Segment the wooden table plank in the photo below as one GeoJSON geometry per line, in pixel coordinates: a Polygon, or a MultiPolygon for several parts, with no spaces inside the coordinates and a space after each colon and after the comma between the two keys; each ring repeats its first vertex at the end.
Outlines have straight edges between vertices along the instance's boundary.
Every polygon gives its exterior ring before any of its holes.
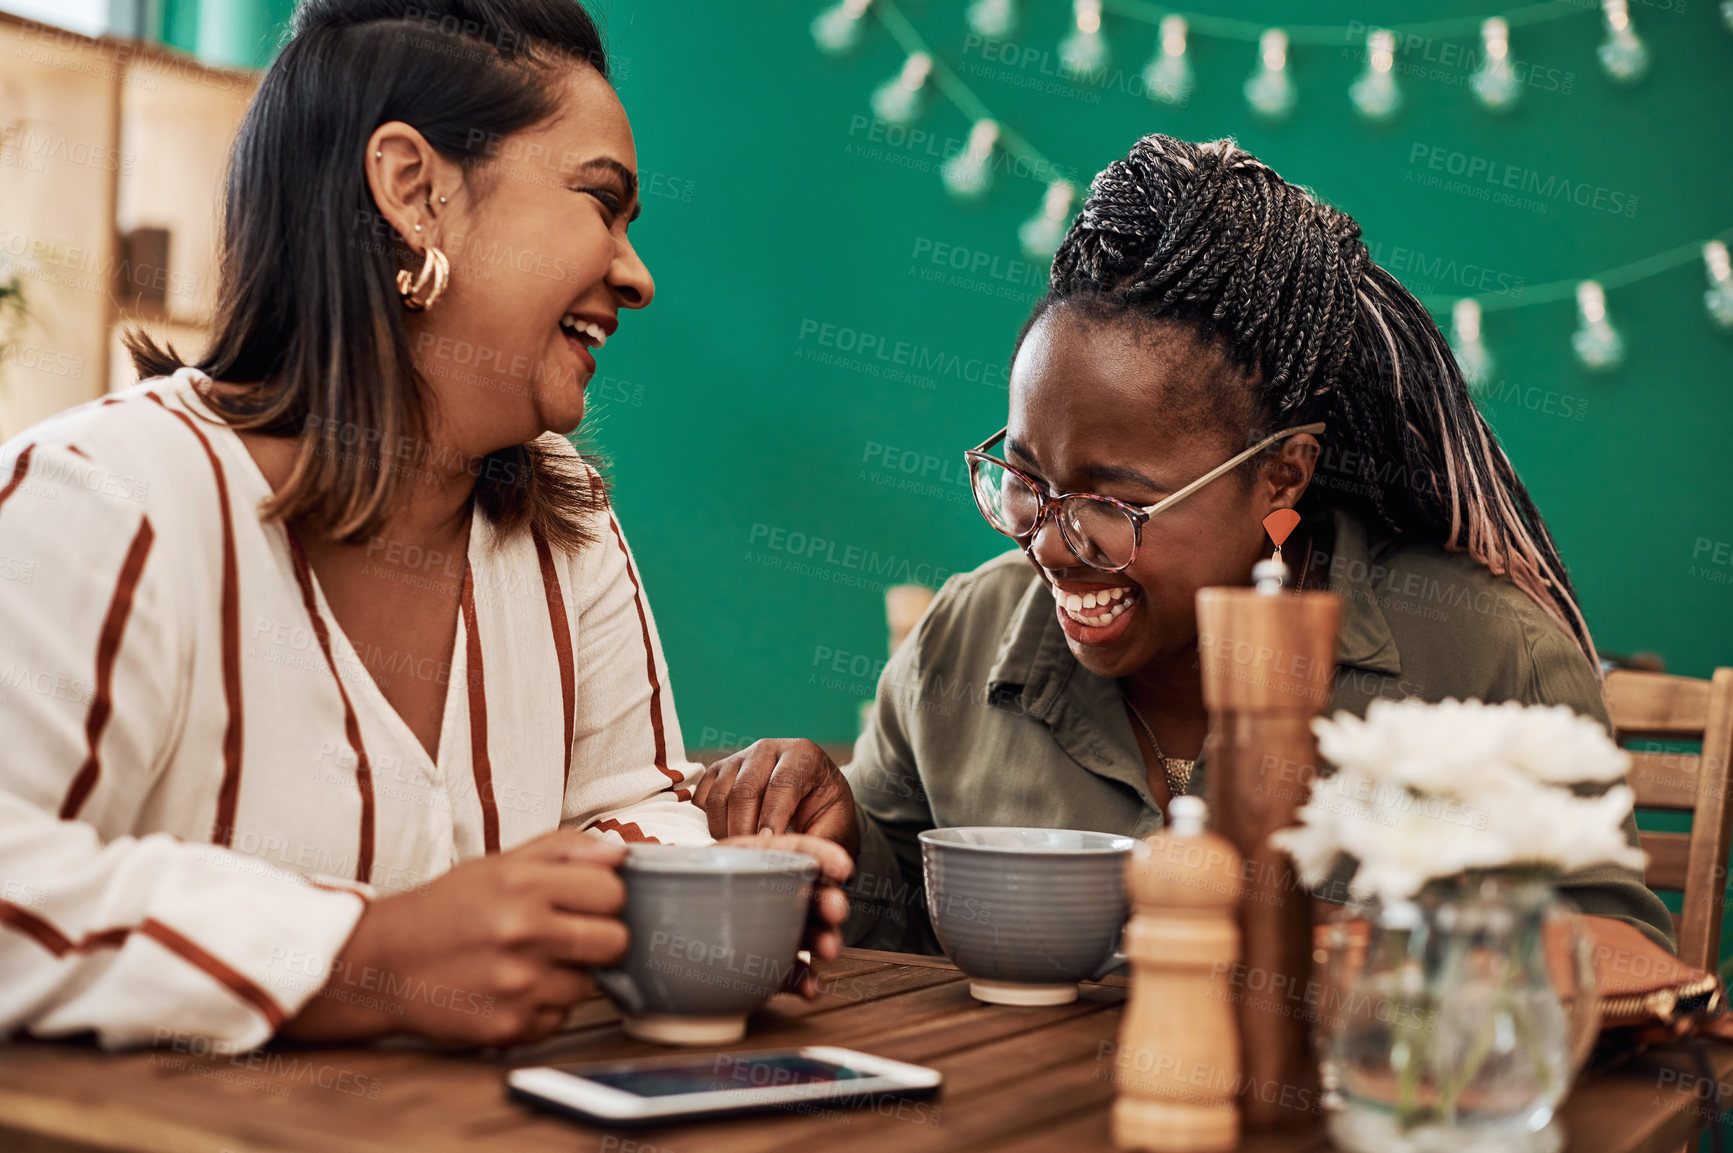
{"type": "Polygon", "coordinates": [[[955,1145],[955,1136],[949,1120],[976,1094],[1027,1080],[1067,1060],[1087,1060],[1116,1035],[1119,991],[1091,991],[1089,999],[1060,1010],[1018,1009],[1008,1035],[1005,1017],[987,1026],[1001,1035],[987,1041],[982,1028],[992,1017],[975,1017],[966,1011],[947,1013],[943,1019],[954,1023],[950,1029],[902,1032],[890,1039],[875,1036],[865,1048],[877,1055],[929,1065],[940,1070],[947,1080],[941,1097],[930,1103],[875,1101],[860,1116],[883,1119],[867,1126],[843,1116],[769,1116],[755,1123],[742,1119],[701,1127],[671,1127],[655,1131],[653,1143],[674,1146],[684,1139],[707,1153],[808,1153],[816,1148],[831,1153],[882,1148],[890,1142],[900,1151],[955,1145]]]}
{"type": "MultiPolygon", "coordinates": [[[[581,1027],[539,1046],[503,1053],[458,1051],[405,1041],[351,1048],[275,1048],[230,1058],[159,1051],[110,1055],[78,1043],[0,1045],[0,1150],[41,1153],[141,1150],[151,1153],[305,1153],[377,1153],[409,1149],[419,1153],[618,1153],[630,1140],[681,1153],[849,1153],[892,1147],[899,1153],[1108,1148],[1112,1086],[1098,1053],[1117,1031],[1124,981],[1086,986],[1079,1003],[1050,1010],[988,1006],[970,999],[964,979],[942,959],[848,950],[842,958],[816,967],[826,994],[812,1005],[779,997],[756,1016],[746,1049],[837,1043],[940,1068],[948,1078],[944,1096],[920,1110],[877,1103],[867,1109],[763,1117],[650,1131],[586,1127],[524,1108],[504,1097],[503,1070],[526,1063],[668,1053],[623,1036],[614,1009],[602,1000],[581,1005],[569,1020],[581,1027]]],[[[1592,1070],[1561,1113],[1572,1153],[1674,1153],[1733,1097],[1733,1046],[1709,1041],[1707,1081],[1677,1046],[1631,1058],[1618,1068],[1592,1070]]],[[[1248,1141],[1246,1153],[1314,1153],[1320,1139],[1288,1136],[1248,1141]]]]}

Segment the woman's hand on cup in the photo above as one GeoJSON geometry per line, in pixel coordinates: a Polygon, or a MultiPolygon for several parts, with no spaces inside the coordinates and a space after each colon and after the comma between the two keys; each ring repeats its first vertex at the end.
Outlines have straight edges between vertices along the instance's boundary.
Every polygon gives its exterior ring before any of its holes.
{"type": "Polygon", "coordinates": [[[596,994],[588,968],[612,965],[624,955],[629,938],[620,917],[626,890],[615,870],[625,856],[624,846],[573,828],[556,830],[505,853],[465,861],[422,888],[377,899],[369,904],[333,965],[327,983],[280,1031],[280,1036],[311,1041],[355,1040],[403,1032],[458,1043],[500,1045],[533,1042],[555,1033],[572,1004],[596,994]]]}
{"type": "MultiPolygon", "coordinates": [[[[723,839],[720,843],[748,848],[780,850],[808,855],[818,863],[819,872],[802,946],[816,959],[835,960],[843,946],[840,929],[848,915],[848,901],[841,887],[853,873],[853,860],[834,840],[808,834],[791,833],[783,834],[760,833],[723,839]]],[[[820,994],[818,981],[805,966],[798,963],[786,986],[811,1000],[820,994]]]]}
{"type": "Polygon", "coordinates": [[[767,832],[808,834],[837,843],[851,859],[859,850],[859,836],[851,787],[833,759],[813,741],[803,739],[765,739],[710,765],[698,785],[693,799],[707,814],[711,835],[719,839],[767,832]]]}

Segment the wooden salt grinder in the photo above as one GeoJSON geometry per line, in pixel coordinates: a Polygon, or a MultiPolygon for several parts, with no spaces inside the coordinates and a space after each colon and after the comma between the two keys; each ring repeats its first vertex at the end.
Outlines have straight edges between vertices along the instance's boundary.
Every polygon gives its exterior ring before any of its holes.
{"type": "Polygon", "coordinates": [[[1207,808],[1198,797],[1180,796],[1170,804],[1170,827],[1151,835],[1126,861],[1125,880],[1134,911],[1125,931],[1125,951],[1132,970],[1131,990],[1115,1056],[1117,1096],[1112,1113],[1113,1139],[1121,1148],[1173,1153],[1226,1153],[1239,1145],[1239,1114],[1235,1096],[1240,1074],[1240,1053],[1229,976],[1239,956],[1240,937],[1235,910],[1240,888],[1241,856],[1226,839],[1203,832],[1207,808]]]}
{"type": "Polygon", "coordinates": [[[1207,588],[1196,594],[1203,696],[1211,717],[1207,748],[1207,796],[1215,830],[1244,855],[1244,890],[1240,911],[1245,966],[1234,990],[1245,1075],[1241,1096],[1243,1122],[1249,1131],[1317,1122],[1320,1080],[1306,1013],[1313,963],[1311,899],[1285,853],[1269,846],[1270,833],[1296,824],[1295,811],[1306,801],[1318,756],[1310,722],[1328,707],[1333,684],[1340,601],[1333,593],[1283,591],[1278,579],[1260,581],[1260,589],[1207,588]]]}

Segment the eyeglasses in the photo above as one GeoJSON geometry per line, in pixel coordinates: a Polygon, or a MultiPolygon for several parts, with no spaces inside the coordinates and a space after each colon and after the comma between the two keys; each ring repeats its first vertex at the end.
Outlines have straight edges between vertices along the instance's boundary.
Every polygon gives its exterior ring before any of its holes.
{"type": "Polygon", "coordinates": [[[1063,541],[1080,560],[1096,570],[1111,572],[1123,571],[1136,559],[1143,526],[1152,516],[1169,508],[1278,441],[1299,434],[1323,434],[1327,424],[1316,422],[1276,432],[1155,504],[1141,507],[1098,493],[1076,493],[1048,496],[1040,483],[1026,473],[987,453],[988,449],[1007,435],[1008,427],[966,453],[973,495],[980,512],[994,529],[1026,546],[1040,529],[1053,508],[1063,541]]]}

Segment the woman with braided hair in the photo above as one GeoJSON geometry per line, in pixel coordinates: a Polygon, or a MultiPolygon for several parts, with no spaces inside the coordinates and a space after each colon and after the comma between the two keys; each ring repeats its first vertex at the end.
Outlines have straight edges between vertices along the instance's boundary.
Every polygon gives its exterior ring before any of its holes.
{"type": "MultiPolygon", "coordinates": [[[[936,826],[996,824],[1080,828],[1142,836],[1158,826],[1173,794],[1201,791],[1200,754],[1207,726],[1198,667],[1195,595],[1200,588],[1249,584],[1253,566],[1273,550],[1264,520],[1286,509],[1299,517],[1283,551],[1296,585],[1339,593],[1343,603],[1333,707],[1361,713],[1379,697],[1564,703],[1606,724],[1593,642],[1556,547],[1526,490],[1471,400],[1447,345],[1422,305],[1369,256],[1356,223],[1226,140],[1196,144],[1151,134],[1103,171],[1053,261],[1049,291],[1021,332],[1011,372],[1009,426],[969,453],[976,499],[986,520],[1020,547],[950,581],[888,665],[846,777],[809,742],[765,741],[712,768],[698,789],[713,833],[790,827],[835,838],[858,857],[849,939],[882,947],[937,951],[923,910],[918,832],[936,826]]],[[[1671,918],[1637,873],[1607,864],[1568,877],[1564,884],[1583,912],[1623,919],[1670,947],[1671,918]]]]}

